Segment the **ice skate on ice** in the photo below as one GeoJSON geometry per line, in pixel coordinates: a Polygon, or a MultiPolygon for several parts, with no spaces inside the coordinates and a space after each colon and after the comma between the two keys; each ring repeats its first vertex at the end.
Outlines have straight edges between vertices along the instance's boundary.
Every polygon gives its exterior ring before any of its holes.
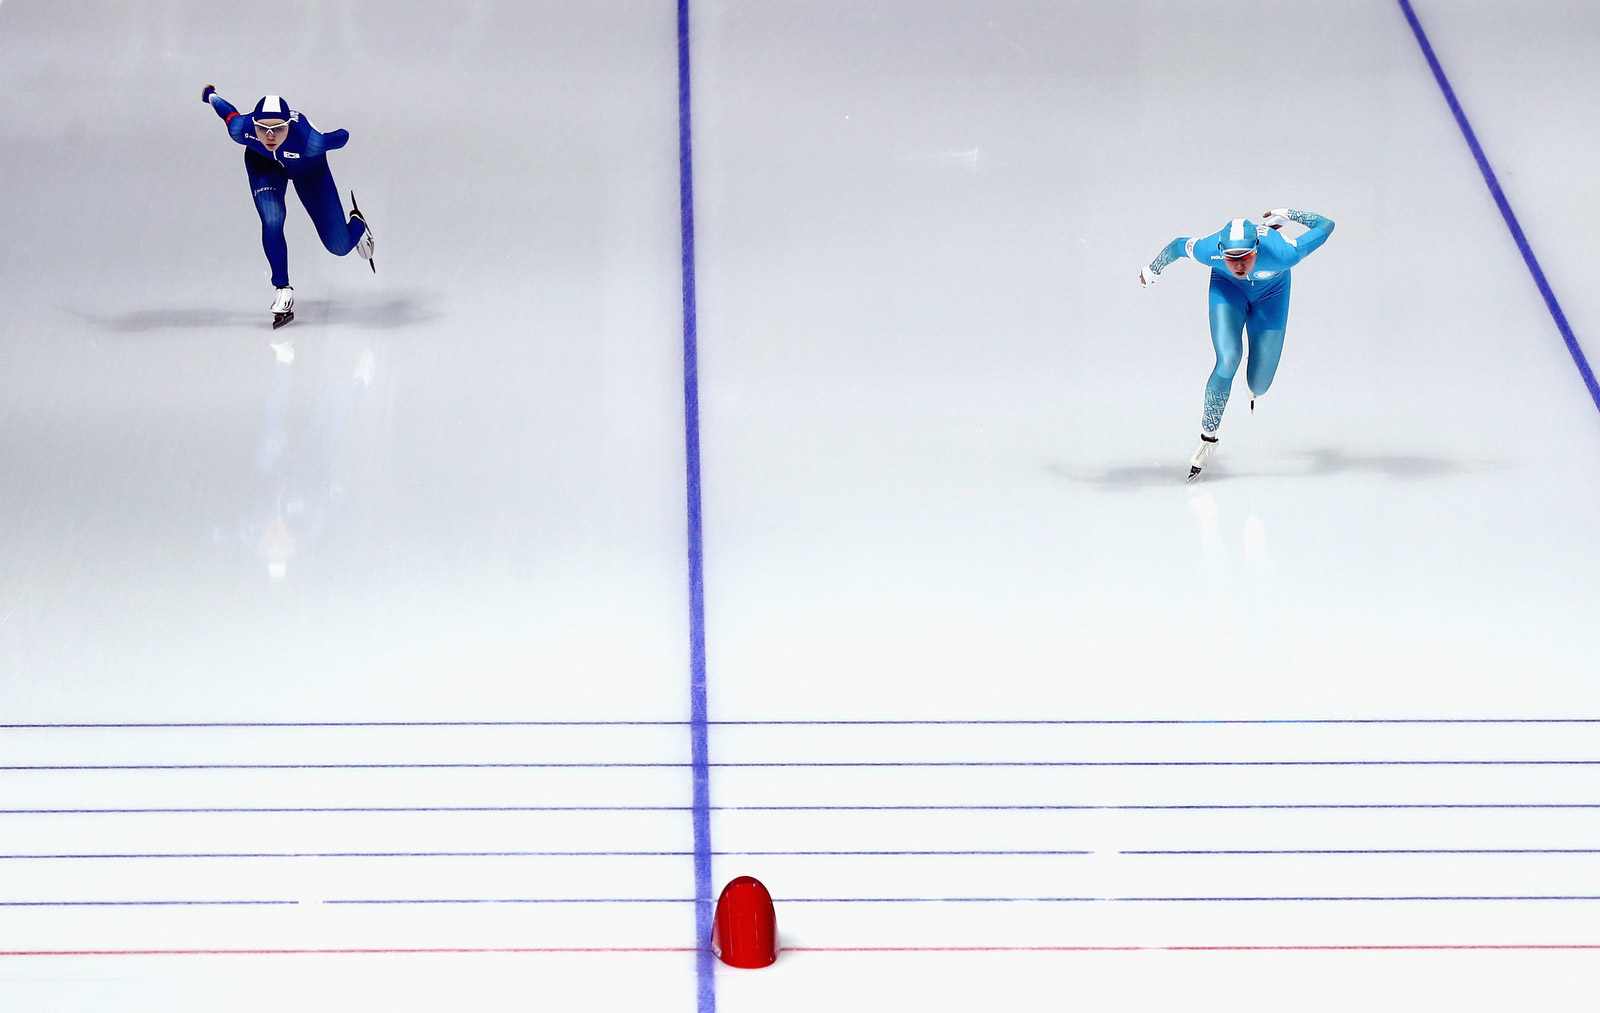
{"type": "Polygon", "coordinates": [[[293,308],[293,287],[284,286],[276,289],[276,295],[271,311],[273,315],[273,328],[277,329],[290,322],[294,319],[293,308]]]}
{"type": "Polygon", "coordinates": [[[351,219],[362,223],[365,228],[363,235],[356,243],[355,251],[368,262],[371,269],[376,272],[374,256],[375,243],[371,227],[367,222],[356,203],[355,197],[352,190],[351,195],[351,219]]]}
{"type": "Polygon", "coordinates": [[[1200,443],[1190,460],[1190,469],[1187,481],[1192,481],[1201,473],[1219,440],[1218,436],[1202,433],[1200,443]]]}

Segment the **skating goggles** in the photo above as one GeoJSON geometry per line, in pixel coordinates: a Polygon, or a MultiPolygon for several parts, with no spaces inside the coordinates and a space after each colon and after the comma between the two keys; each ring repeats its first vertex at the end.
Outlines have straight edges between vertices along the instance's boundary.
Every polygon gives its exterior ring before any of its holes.
{"type": "Polygon", "coordinates": [[[1232,260],[1241,260],[1249,257],[1253,255],[1258,251],[1254,248],[1249,249],[1223,250],[1222,255],[1226,258],[1232,260]]]}
{"type": "Polygon", "coordinates": [[[265,124],[256,120],[254,127],[257,133],[273,136],[280,136],[285,135],[289,126],[288,120],[275,124],[265,124]]]}

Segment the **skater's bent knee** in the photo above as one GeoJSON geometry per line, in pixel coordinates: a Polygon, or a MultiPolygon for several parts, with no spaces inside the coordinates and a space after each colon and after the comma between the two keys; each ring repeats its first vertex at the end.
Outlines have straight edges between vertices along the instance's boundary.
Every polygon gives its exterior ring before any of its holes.
{"type": "Polygon", "coordinates": [[[331,235],[321,237],[326,250],[336,256],[345,256],[355,248],[355,244],[349,241],[347,236],[331,235]]]}

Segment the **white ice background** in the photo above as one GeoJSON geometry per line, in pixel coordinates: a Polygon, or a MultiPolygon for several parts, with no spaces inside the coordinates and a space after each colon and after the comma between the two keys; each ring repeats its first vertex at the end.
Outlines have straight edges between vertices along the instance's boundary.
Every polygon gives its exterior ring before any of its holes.
{"type": "MultiPolygon", "coordinates": [[[[693,0],[690,33],[714,884],[752,873],[773,889],[785,951],[773,969],[716,973],[719,1009],[1558,1009],[1594,975],[1596,900],[1600,886],[1600,593],[1600,417],[1394,1],[693,0]],[[1296,274],[1282,368],[1252,417],[1237,387],[1212,467],[1184,485],[1210,361],[1203,269],[1180,261],[1148,292],[1135,275],[1165,242],[1282,204],[1328,214],[1337,232],[1296,274]]],[[[6,0],[0,7],[0,1002],[4,1010],[689,1009],[695,997],[676,10],[666,1],[351,3],[6,0]],[[287,221],[298,320],[269,331],[270,286],[238,148],[199,95],[207,82],[244,110],[269,91],[352,139],[329,163],[373,223],[378,271],[324,253],[296,200],[287,221]]],[[[1590,279],[1600,9],[1589,3],[1418,0],[1417,11],[1580,341],[1600,333],[1600,297],[1590,279]]]]}

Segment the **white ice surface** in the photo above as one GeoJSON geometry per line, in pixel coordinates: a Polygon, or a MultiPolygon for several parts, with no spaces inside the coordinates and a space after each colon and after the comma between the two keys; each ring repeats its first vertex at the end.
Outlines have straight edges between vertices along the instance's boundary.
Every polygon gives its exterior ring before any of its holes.
{"type": "MultiPolygon", "coordinates": [[[[0,23],[0,724],[0,1009],[692,1009],[695,999],[690,803],[675,19],[670,3],[5,3],[0,23]],[[243,109],[271,90],[352,140],[329,161],[374,224],[379,272],[324,254],[294,201],[288,233],[299,320],[278,334],[239,152],[198,94],[207,82],[243,109]],[[64,723],[651,721],[623,726],[58,727],[64,723]],[[628,953],[126,955],[129,950],[586,949],[628,953]],[[294,339],[293,366],[275,362],[272,338],[294,339]]],[[[699,2],[691,6],[710,718],[715,721],[1594,718],[1596,631],[1600,418],[1394,2],[699,2]],[[1204,480],[1182,485],[1210,360],[1202,269],[1178,262],[1150,292],[1134,276],[1162,244],[1283,203],[1329,214],[1338,231],[1300,270],[1277,383],[1251,418],[1236,395],[1204,480]]],[[[1187,947],[1594,945],[1595,901],[1208,901],[1171,898],[1600,896],[1600,807],[1599,751],[1595,724],[713,725],[714,881],[754,873],[776,894],[786,953],[770,971],[717,973],[721,1009],[1564,1009],[1596,957],[1584,950],[1171,950],[1187,947]]],[[[1418,11],[1581,341],[1600,327],[1587,271],[1600,15],[1591,5],[1421,1],[1418,11]]]]}

